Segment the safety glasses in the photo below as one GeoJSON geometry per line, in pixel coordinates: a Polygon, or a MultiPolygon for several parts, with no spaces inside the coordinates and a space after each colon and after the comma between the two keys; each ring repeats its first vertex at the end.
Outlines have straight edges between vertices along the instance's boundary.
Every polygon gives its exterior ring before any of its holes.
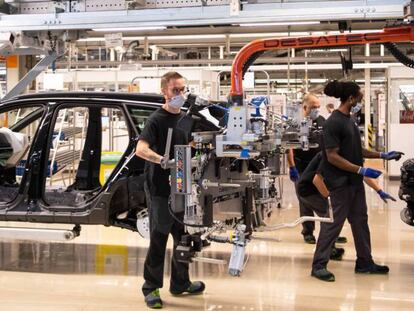
{"type": "Polygon", "coordinates": [[[185,85],[184,87],[180,88],[175,87],[172,89],[172,93],[175,95],[178,95],[182,93],[186,93],[188,89],[187,88],[185,85]]]}

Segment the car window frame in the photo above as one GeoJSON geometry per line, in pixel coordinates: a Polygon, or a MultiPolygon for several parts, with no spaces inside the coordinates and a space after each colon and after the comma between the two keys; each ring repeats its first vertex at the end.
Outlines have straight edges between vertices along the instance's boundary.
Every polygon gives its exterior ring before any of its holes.
{"type": "MultiPolygon", "coordinates": [[[[43,111],[39,117],[32,120],[20,128],[19,132],[37,120],[39,120],[39,125],[34,134],[30,147],[28,151],[28,159],[33,149],[33,143],[36,138],[42,123],[46,115],[47,109],[47,105],[44,100],[19,100],[3,103],[0,104],[0,115],[11,110],[15,110],[20,108],[24,105],[26,107],[39,107],[43,111]]],[[[22,175],[19,187],[17,196],[12,201],[6,202],[0,202],[0,210],[12,208],[19,204],[23,202],[27,196],[28,183],[26,182],[29,173],[27,169],[27,161],[26,163],[25,169],[22,175]]],[[[32,114],[37,113],[37,109],[10,127],[8,128],[13,131],[16,126],[20,126],[28,121],[29,118],[32,118],[32,114]]]]}
{"type": "Polygon", "coordinates": [[[104,185],[102,185],[100,190],[90,199],[84,202],[84,203],[81,207],[77,207],[58,205],[52,205],[47,202],[45,195],[47,176],[44,171],[42,174],[41,189],[41,208],[51,211],[64,211],[66,208],[69,212],[76,208],[76,211],[88,211],[90,205],[102,192],[107,190],[108,185],[113,178],[121,168],[121,163],[128,157],[129,151],[132,147],[135,149],[133,142],[136,134],[134,130],[135,128],[134,124],[131,124],[129,113],[125,108],[124,104],[119,100],[103,100],[99,98],[95,99],[73,98],[62,98],[53,101],[53,112],[51,118],[46,143],[47,141],[46,151],[42,160],[44,165],[47,167],[47,163],[49,156],[51,145],[50,137],[53,133],[54,127],[60,111],[62,109],[78,107],[82,107],[89,108],[87,107],[112,108],[119,109],[124,116],[128,131],[129,139],[129,143],[122,156],[122,160],[120,160],[109,176],[104,185]]]}

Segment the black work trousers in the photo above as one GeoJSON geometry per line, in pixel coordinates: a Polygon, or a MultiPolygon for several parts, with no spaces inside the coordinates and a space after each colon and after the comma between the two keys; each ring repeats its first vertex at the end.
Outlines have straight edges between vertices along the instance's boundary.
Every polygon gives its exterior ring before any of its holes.
{"type": "Polygon", "coordinates": [[[328,215],[328,200],[321,195],[319,194],[314,194],[305,197],[301,196],[300,195],[300,199],[302,203],[306,208],[311,210],[315,212],[319,217],[324,217],[328,215]]]}
{"type": "MultiPolygon", "coordinates": [[[[310,205],[305,203],[300,195],[299,196],[298,189],[298,182],[295,182],[295,189],[298,200],[299,201],[300,217],[307,216],[314,216],[314,211],[310,205]]],[[[313,233],[315,229],[315,222],[313,221],[307,221],[302,223],[302,235],[306,236],[307,235],[313,235],[313,233]]]]}
{"type": "Polygon", "coordinates": [[[181,291],[187,289],[191,284],[189,277],[189,267],[188,263],[178,262],[175,256],[175,250],[179,243],[183,234],[185,233],[183,225],[173,219],[168,210],[168,198],[165,197],[151,196],[149,204],[150,230],[150,242],[144,266],[144,283],[142,290],[144,297],[154,290],[163,287],[164,265],[167,241],[170,233],[174,240],[174,245],[171,263],[171,267],[170,290],[177,291],[181,291]]]}
{"type": "Polygon", "coordinates": [[[343,187],[331,191],[331,202],[333,210],[334,223],[321,223],[321,228],[317,243],[313,261],[312,269],[315,271],[327,267],[332,248],[342,229],[345,220],[348,219],[351,226],[353,236],[357,255],[357,264],[361,266],[366,266],[372,263],[370,236],[366,201],[364,185],[362,184],[343,187]]]}

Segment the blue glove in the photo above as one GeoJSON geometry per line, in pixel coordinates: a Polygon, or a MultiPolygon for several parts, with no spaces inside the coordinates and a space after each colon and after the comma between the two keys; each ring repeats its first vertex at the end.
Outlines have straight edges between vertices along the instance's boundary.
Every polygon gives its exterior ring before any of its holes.
{"type": "Polygon", "coordinates": [[[395,151],[390,151],[385,153],[381,152],[380,155],[381,158],[387,160],[393,160],[395,159],[396,161],[400,160],[401,156],[405,154],[403,152],[395,151]]]}
{"type": "Polygon", "coordinates": [[[299,173],[296,167],[290,167],[289,170],[290,180],[293,182],[297,182],[299,179],[299,173]]]}
{"type": "Polygon", "coordinates": [[[358,174],[363,175],[363,176],[375,179],[379,177],[382,173],[381,171],[370,168],[360,167],[358,171],[358,174]]]}
{"type": "Polygon", "coordinates": [[[377,192],[381,198],[385,203],[388,203],[387,199],[389,199],[395,202],[396,202],[396,199],[387,193],[381,190],[377,191],[377,192]]]}

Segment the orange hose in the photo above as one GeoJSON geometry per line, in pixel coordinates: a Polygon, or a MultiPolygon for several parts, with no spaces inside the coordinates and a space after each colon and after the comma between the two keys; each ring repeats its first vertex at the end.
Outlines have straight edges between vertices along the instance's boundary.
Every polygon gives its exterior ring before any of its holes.
{"type": "Polygon", "coordinates": [[[370,33],[354,33],[335,35],[321,36],[294,37],[262,39],[253,41],[242,48],[238,53],[233,61],[231,75],[231,84],[230,97],[243,97],[243,91],[242,78],[243,70],[243,66],[252,55],[257,52],[262,51],[293,48],[315,48],[354,45],[394,42],[414,41],[414,25],[411,26],[404,26],[389,28],[385,28],[382,32],[370,33]]]}

